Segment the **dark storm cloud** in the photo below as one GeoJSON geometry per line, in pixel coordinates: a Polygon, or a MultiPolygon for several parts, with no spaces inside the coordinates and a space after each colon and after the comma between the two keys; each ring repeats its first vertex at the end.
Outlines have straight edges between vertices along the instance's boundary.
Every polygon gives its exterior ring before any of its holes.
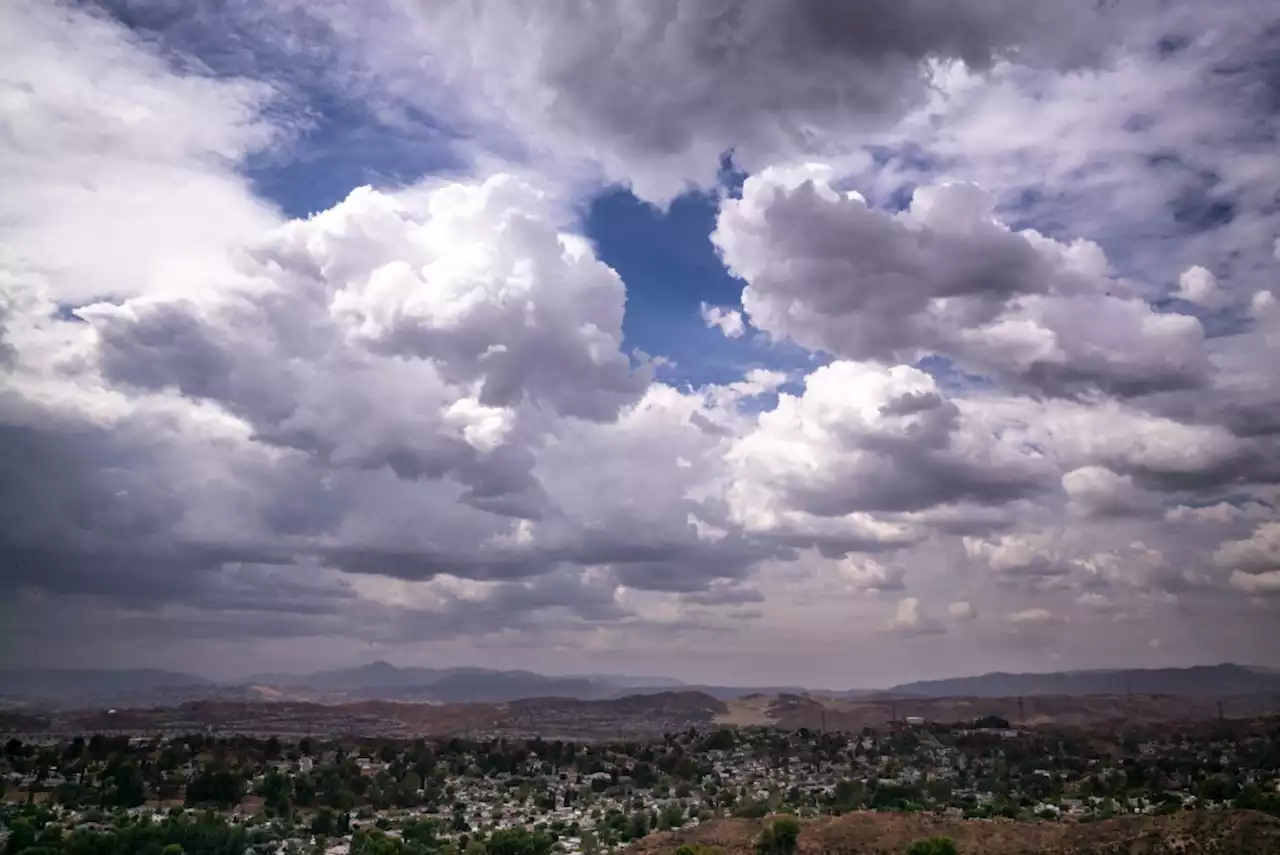
{"type": "Polygon", "coordinates": [[[1006,56],[1031,64],[1067,67],[1092,61],[1101,54],[1118,17],[1085,4],[1054,0],[1032,3],[1007,0],[828,2],[821,0],[664,0],[641,4],[560,0],[521,8],[426,1],[409,7],[418,10],[419,28],[410,32],[433,48],[433,61],[500,109],[522,139],[538,147],[580,149],[602,161],[616,178],[633,180],[643,196],[669,199],[686,181],[713,181],[723,152],[733,149],[736,161],[751,171],[786,155],[823,150],[857,132],[884,127],[926,96],[930,61],[958,59],[979,70],[1006,56]],[[444,20],[464,35],[452,46],[431,30],[444,20]]]}

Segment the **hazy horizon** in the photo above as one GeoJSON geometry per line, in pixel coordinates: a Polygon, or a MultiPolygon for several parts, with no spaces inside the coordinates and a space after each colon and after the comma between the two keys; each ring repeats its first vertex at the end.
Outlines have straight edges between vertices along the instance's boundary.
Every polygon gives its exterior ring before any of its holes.
{"type": "MultiPolygon", "coordinates": [[[[204,673],[196,669],[159,669],[229,685],[249,682],[252,677],[266,675],[285,675],[303,677],[328,671],[353,670],[376,665],[390,665],[398,669],[423,668],[438,671],[471,669],[489,671],[523,671],[545,677],[577,679],[673,680],[681,684],[673,688],[707,686],[750,688],[765,688],[791,686],[817,692],[880,691],[911,683],[973,678],[1002,674],[1016,676],[1045,676],[1117,672],[1115,671],[1208,668],[1227,666],[1272,672],[1279,670],[1267,666],[1230,662],[1202,662],[1183,665],[1162,666],[1158,669],[1118,666],[1103,668],[1027,671],[978,671],[895,680],[879,685],[818,685],[793,682],[742,682],[684,679],[666,674],[606,673],[585,671],[577,672],[533,671],[527,669],[492,667],[465,664],[455,665],[426,665],[418,663],[397,664],[382,658],[355,663],[315,669],[286,671],[267,669],[220,677],[204,673]]],[[[147,666],[121,666],[92,670],[117,671],[144,670],[147,666]]],[[[86,666],[53,666],[42,670],[79,670],[86,666]]]]}

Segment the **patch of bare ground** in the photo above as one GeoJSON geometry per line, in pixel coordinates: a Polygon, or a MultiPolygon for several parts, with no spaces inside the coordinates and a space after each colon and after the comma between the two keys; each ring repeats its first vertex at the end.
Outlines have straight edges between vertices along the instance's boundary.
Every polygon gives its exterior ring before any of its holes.
{"type": "Polygon", "coordinates": [[[776,699],[769,695],[751,695],[726,701],[726,711],[716,716],[714,720],[716,725],[734,727],[764,727],[774,725],[777,721],[771,714],[771,709],[776,699]]]}
{"type": "MultiPolygon", "coordinates": [[[[1132,816],[1091,823],[1059,822],[1018,822],[1010,820],[949,820],[926,814],[883,813],[860,811],[833,818],[821,818],[804,822],[798,845],[799,855],[902,855],[916,839],[945,835],[955,841],[961,855],[1280,855],[1280,820],[1250,811],[1231,811],[1219,813],[1190,812],[1161,816],[1132,816]]],[[[686,842],[718,847],[728,855],[751,855],[757,837],[767,820],[717,820],[695,828],[649,836],[635,846],[642,852],[665,855],[686,842]]]]}

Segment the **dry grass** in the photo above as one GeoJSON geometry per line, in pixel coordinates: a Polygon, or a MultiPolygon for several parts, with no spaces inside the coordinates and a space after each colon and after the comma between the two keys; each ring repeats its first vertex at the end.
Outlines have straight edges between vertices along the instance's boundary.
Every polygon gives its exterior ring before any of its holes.
{"type": "MultiPolygon", "coordinates": [[[[954,838],[961,855],[1073,855],[1127,853],[1138,855],[1276,855],[1280,852],[1280,820],[1244,810],[1220,814],[1190,813],[1152,817],[1123,817],[1096,823],[1044,822],[1017,822],[1009,820],[946,820],[926,814],[881,813],[860,811],[836,818],[823,818],[806,822],[799,839],[800,855],[902,855],[914,840],[936,835],[954,838]]],[[[763,823],[749,820],[720,820],[692,829],[651,836],[637,845],[641,853],[668,853],[685,842],[722,847],[728,855],[750,855],[763,823]]]]}
{"type": "Polygon", "coordinates": [[[762,727],[776,724],[776,719],[771,713],[771,709],[776,699],[772,696],[762,695],[753,695],[734,699],[726,701],[727,711],[715,717],[715,724],[732,727],[762,727]]]}

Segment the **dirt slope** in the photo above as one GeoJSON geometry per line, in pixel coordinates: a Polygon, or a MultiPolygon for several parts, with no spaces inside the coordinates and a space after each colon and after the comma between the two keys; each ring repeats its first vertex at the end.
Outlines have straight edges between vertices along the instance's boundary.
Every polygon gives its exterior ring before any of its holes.
{"type": "MultiPolygon", "coordinates": [[[[955,839],[960,855],[1176,855],[1280,855],[1280,820],[1244,810],[1216,814],[1192,813],[1147,817],[1124,817],[1097,823],[1020,822],[1005,820],[945,820],[925,814],[880,813],[859,811],[842,817],[817,819],[804,824],[799,841],[800,855],[901,855],[915,839],[941,835],[955,839]]],[[[653,835],[640,842],[634,849],[646,855],[666,855],[685,842],[721,847],[729,855],[750,855],[763,823],[749,820],[719,820],[689,830],[653,835]]]]}

